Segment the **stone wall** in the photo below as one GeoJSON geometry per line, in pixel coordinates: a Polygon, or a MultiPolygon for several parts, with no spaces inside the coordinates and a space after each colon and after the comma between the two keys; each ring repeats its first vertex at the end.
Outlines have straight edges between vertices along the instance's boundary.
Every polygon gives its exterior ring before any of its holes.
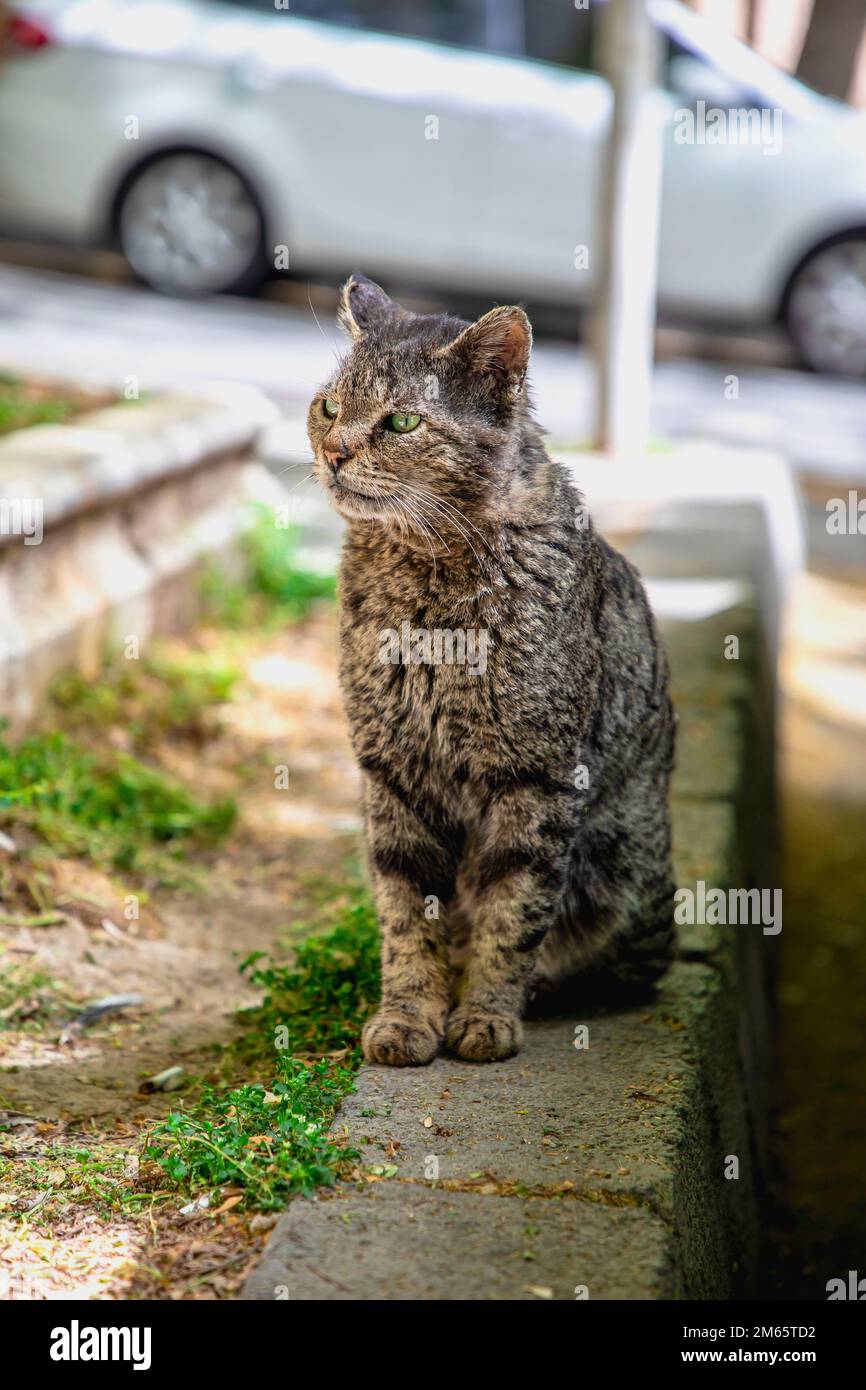
{"type": "Polygon", "coordinates": [[[209,555],[230,562],[246,514],[245,499],[272,496],[275,484],[251,455],[259,431],[272,409],[259,393],[227,389],[200,397],[170,397],[116,406],[86,415],[71,424],[39,426],[0,438],[0,502],[5,520],[0,528],[0,715],[15,731],[32,718],[48,683],[58,670],[71,665],[96,672],[106,647],[134,634],[143,643],[152,631],[180,628],[192,618],[197,598],[192,573],[209,555]]]}

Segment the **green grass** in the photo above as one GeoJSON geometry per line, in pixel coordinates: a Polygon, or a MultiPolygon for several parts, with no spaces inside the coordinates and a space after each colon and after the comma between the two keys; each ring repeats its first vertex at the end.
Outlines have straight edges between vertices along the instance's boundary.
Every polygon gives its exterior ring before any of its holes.
{"type": "Polygon", "coordinates": [[[243,541],[244,574],[241,580],[232,579],[219,569],[212,568],[204,575],[203,586],[206,614],[213,622],[230,627],[247,627],[276,625],[302,619],[319,600],[333,600],[336,590],[336,577],[306,569],[299,565],[296,558],[300,534],[298,527],[277,527],[273,509],[256,503],[252,524],[243,541]]]}
{"type": "Polygon", "coordinates": [[[30,736],[13,747],[0,737],[0,825],[27,824],[55,853],[85,856],[100,867],[154,874],[165,883],[175,881],[179,861],[189,846],[214,844],[232,827],[236,807],[229,799],[205,804],[174,780],[125,753],[112,750],[94,754],[62,732],[30,736]]]}
{"type": "MultiPolygon", "coordinates": [[[[127,1162],[130,1157],[128,1143],[121,1138],[102,1136],[99,1141],[84,1146],[79,1142],[53,1142],[45,1139],[39,1155],[33,1158],[26,1150],[17,1153],[6,1163],[0,1157],[0,1181],[9,1206],[12,1198],[19,1211],[32,1204],[34,1192],[56,1196],[64,1206],[72,1201],[106,1221],[123,1211],[137,1212],[143,1202],[152,1207],[155,1200],[164,1200],[169,1194],[142,1194],[135,1191],[134,1181],[127,1172],[127,1162]]],[[[0,1134],[7,1128],[0,1122],[0,1134]]]]}
{"type": "Polygon", "coordinates": [[[249,956],[240,967],[252,983],[265,991],[261,1004],[241,1015],[247,1031],[238,1047],[247,1053],[276,1042],[278,1029],[288,1028],[288,1041],[293,1053],[323,1053],[354,1045],[363,1022],[379,996],[378,930],[374,911],[363,890],[355,890],[355,903],[340,912],[333,926],[323,934],[311,936],[297,946],[292,965],[263,964],[266,958],[261,952],[249,956]]]}
{"type": "MultiPolygon", "coordinates": [[[[239,968],[265,991],[260,1005],[241,1013],[243,1037],[221,1050],[220,1068],[265,1075],[265,1082],[245,1081],[239,1084],[204,1084],[188,1104],[181,1103],[145,1135],[141,1173],[132,1180],[125,1175],[126,1142],[48,1144],[38,1160],[24,1154],[0,1177],[10,1189],[56,1189],[60,1196],[82,1202],[105,1215],[124,1209],[144,1209],[180,1193],[187,1197],[210,1193],[214,1207],[226,1187],[241,1196],[240,1209],[269,1211],[281,1208],[293,1196],[332,1182],[343,1165],[359,1160],[359,1154],[329,1134],[335,1111],[351,1088],[360,1060],[359,1035],[364,1020],[377,1001],[379,989],[378,934],[374,911],[364,893],[355,889],[353,906],[341,910],[328,931],[302,942],[289,965],[266,963],[263,955],[248,958],[239,968]]],[[[51,984],[47,978],[18,966],[0,974],[0,1008],[51,984]]]]}
{"type": "Polygon", "coordinates": [[[34,969],[26,962],[7,963],[0,961],[0,1030],[10,1029],[20,1033],[41,1032],[48,1024],[56,1022],[68,1012],[71,1002],[64,997],[56,982],[43,971],[34,969]]]}
{"type": "Polygon", "coordinates": [[[191,1193],[228,1186],[243,1188],[245,1206],[267,1211],[282,1207],[291,1196],[331,1181],[346,1152],[328,1138],[328,1127],[340,1099],[350,1089],[355,1067],[322,1060],[309,1065],[290,1057],[280,1057],[271,1085],[246,1084],[224,1092],[208,1087],[193,1113],[174,1111],[152,1134],[144,1155],[157,1163],[176,1186],[191,1193]]]}
{"type": "Polygon", "coordinates": [[[77,672],[66,673],[53,683],[50,700],[61,713],[65,728],[89,730],[121,725],[139,751],[148,748],[159,738],[169,735],[203,741],[218,731],[218,706],[230,700],[242,673],[215,652],[191,650],[179,656],[170,656],[158,642],[149,653],[134,661],[115,656],[107,662],[101,680],[94,682],[77,672]]]}
{"type": "Polygon", "coordinates": [[[244,1208],[278,1209],[293,1195],[332,1181],[340,1165],[357,1156],[329,1138],[329,1126],[340,1100],[350,1090],[360,1059],[359,1037],[363,1021],[375,1005],[379,989],[378,934],[374,911],[365,896],[358,892],[354,905],[341,911],[330,931],[302,942],[291,965],[265,964],[261,953],[246,959],[240,969],[265,990],[261,1004],[242,1013],[244,1035],[226,1050],[225,1062],[266,1063],[270,1073],[267,1083],[222,1088],[207,1085],[192,1106],[173,1112],[151,1132],[145,1156],[158,1165],[171,1183],[191,1194],[224,1186],[241,1188],[244,1208]]]}
{"type": "Polygon", "coordinates": [[[0,434],[44,423],[61,423],[81,410],[80,403],[73,398],[60,395],[51,395],[36,391],[14,378],[0,373],[0,434]]]}

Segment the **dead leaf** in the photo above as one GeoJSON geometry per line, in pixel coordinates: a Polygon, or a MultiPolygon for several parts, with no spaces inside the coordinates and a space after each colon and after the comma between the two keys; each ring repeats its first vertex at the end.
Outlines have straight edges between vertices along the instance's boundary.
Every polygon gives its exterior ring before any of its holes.
{"type": "Polygon", "coordinates": [[[270,1230],[276,1223],[278,1217],[278,1213],[258,1213],[250,1220],[249,1229],[253,1234],[270,1230]]]}
{"type": "Polygon", "coordinates": [[[242,1196],[236,1195],[227,1198],[220,1206],[213,1211],[214,1216],[221,1214],[230,1210],[239,1204],[242,1200],[242,1196]]]}

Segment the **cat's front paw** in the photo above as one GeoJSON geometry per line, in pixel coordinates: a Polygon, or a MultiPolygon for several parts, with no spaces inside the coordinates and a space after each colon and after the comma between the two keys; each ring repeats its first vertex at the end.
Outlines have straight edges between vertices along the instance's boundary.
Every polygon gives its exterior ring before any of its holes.
{"type": "Polygon", "coordinates": [[[431,1025],[422,1019],[398,1010],[385,1008],[367,1021],[362,1031],[362,1052],[367,1062],[393,1066],[405,1066],[422,1065],[429,1063],[440,1049],[441,1037],[431,1025]]]}
{"type": "Polygon", "coordinates": [[[463,1005],[455,1009],[449,1017],[446,1034],[446,1045],[450,1051],[468,1061],[483,1062],[503,1060],[515,1054],[519,1049],[522,1038],[522,1026],[519,1018],[515,1016],[478,1010],[469,1005],[463,1005]]]}

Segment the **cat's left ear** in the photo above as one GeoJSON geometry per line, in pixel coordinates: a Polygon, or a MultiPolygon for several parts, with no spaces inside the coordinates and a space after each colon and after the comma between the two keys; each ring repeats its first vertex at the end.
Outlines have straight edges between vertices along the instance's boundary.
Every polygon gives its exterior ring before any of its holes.
{"type": "Polygon", "coordinates": [[[528,366],[532,342],[532,329],[526,313],[519,306],[501,306],[490,311],[475,323],[466,328],[455,340],[440,351],[440,355],[458,362],[462,369],[481,378],[486,378],[517,396],[522,389],[528,366]]]}
{"type": "Polygon", "coordinates": [[[355,341],[367,332],[383,326],[389,320],[413,317],[410,313],[394,302],[379,285],[360,273],[353,273],[341,288],[337,317],[339,326],[355,341]]]}

